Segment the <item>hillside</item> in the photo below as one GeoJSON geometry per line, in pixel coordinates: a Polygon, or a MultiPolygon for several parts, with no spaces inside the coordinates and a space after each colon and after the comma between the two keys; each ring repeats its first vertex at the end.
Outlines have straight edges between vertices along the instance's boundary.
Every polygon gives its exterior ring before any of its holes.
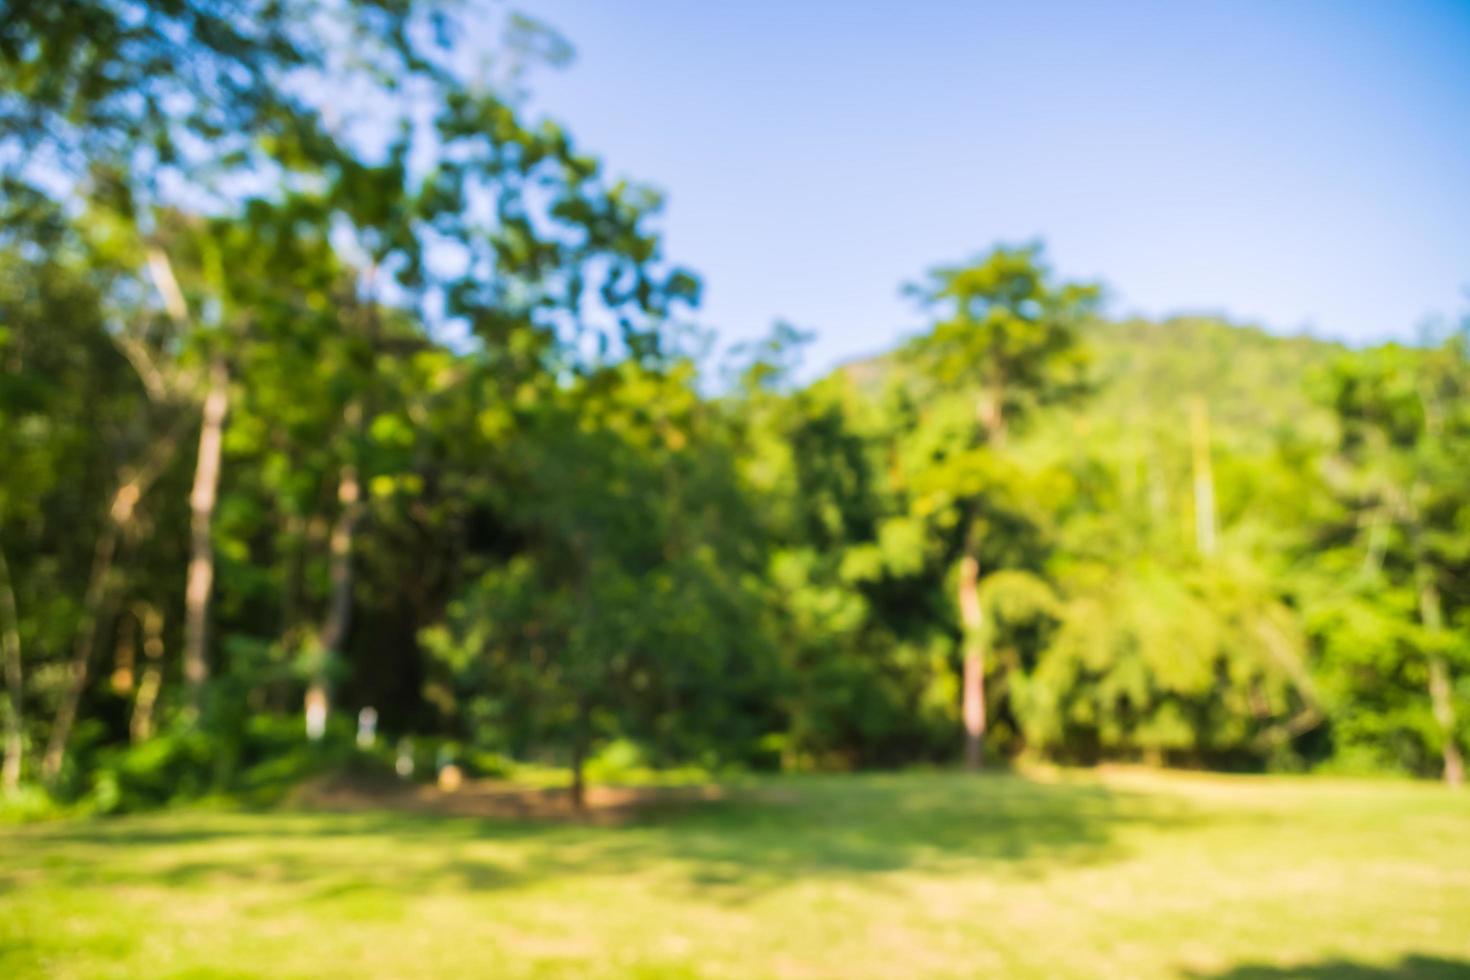
{"type": "Polygon", "coordinates": [[[1313,373],[1344,353],[1341,345],[1308,337],[1277,336],[1255,327],[1235,325],[1215,319],[1188,317],[1155,322],[1142,320],[1095,323],[1086,332],[1086,342],[1093,353],[1098,387],[1093,397],[1077,409],[1100,425],[1114,424],[1127,428],[1141,424],[1167,427],[1174,418],[1182,429],[1188,426],[1188,402],[1197,395],[1207,402],[1215,441],[1236,450],[1263,449],[1283,426],[1321,433],[1327,415],[1309,396],[1313,373]]]}

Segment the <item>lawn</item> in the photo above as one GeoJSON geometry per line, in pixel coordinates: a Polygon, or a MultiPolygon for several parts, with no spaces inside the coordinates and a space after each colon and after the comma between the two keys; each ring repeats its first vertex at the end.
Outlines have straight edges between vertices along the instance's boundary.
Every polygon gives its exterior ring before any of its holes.
{"type": "Polygon", "coordinates": [[[1214,776],[1120,770],[969,777],[953,773],[787,777],[752,783],[722,802],[664,808],[615,827],[388,812],[231,812],[196,810],[0,829],[0,977],[527,977],[541,976],[798,977],[1190,977],[1235,980],[1470,976],[1470,796],[1410,782],[1214,776]]]}

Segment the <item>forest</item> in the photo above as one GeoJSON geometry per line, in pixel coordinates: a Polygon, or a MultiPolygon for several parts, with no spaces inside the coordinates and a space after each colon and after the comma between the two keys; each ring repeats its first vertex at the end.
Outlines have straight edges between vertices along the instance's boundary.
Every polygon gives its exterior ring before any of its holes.
{"type": "Polygon", "coordinates": [[[264,795],[323,771],[495,777],[532,766],[566,773],[578,805],[589,781],[628,771],[790,772],[1122,762],[1242,772],[1398,773],[1462,784],[1470,725],[1470,321],[1427,329],[1418,342],[1352,346],[1194,315],[1151,321],[1111,315],[1106,284],[1060,277],[1042,243],[976,240],[969,254],[916,256],[906,289],[918,328],[892,350],[812,378],[801,365],[810,325],[773,324],[765,342],[722,347],[699,322],[701,278],[662,245],[659,192],[611,172],[564,128],[526,107],[537,66],[566,59],[565,41],[533,19],[506,13],[492,57],[469,65],[456,5],[392,0],[79,0],[67,4],[11,0],[0,13],[0,641],[6,805],[113,813],[217,794],[264,795]]]}

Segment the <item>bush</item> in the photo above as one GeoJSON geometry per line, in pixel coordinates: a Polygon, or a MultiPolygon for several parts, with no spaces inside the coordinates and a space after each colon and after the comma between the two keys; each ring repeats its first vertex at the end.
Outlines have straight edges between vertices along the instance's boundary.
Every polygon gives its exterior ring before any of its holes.
{"type": "Polygon", "coordinates": [[[0,795],[0,824],[26,823],[45,819],[60,815],[63,811],[53,798],[38,785],[23,785],[15,790],[0,795]]]}
{"type": "Polygon", "coordinates": [[[118,813],[150,808],[183,799],[198,798],[214,787],[220,757],[218,740],[202,730],[170,730],[143,744],[99,753],[94,764],[87,803],[99,813],[118,813]]]}
{"type": "Polygon", "coordinates": [[[148,742],[98,753],[92,763],[86,805],[98,813],[131,812],[199,798],[212,794],[235,794],[243,801],[258,806],[276,802],[305,778],[333,771],[363,778],[385,778],[393,775],[391,750],[381,747],[363,751],[355,745],[350,721],[338,718],[319,742],[308,741],[299,718],[257,714],[216,730],[204,726],[168,730],[148,742]]]}

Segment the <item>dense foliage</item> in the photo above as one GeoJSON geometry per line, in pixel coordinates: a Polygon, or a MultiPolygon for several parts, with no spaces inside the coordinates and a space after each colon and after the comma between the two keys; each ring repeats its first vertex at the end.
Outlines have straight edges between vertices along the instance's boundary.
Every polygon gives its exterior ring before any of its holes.
{"type": "Polygon", "coordinates": [[[796,384],[801,334],[783,325],[717,386],[682,347],[699,281],[661,255],[655,193],[611,178],[555,124],[529,120],[517,93],[525,64],[563,51],[549,31],[510,16],[499,83],[468,82],[458,69],[450,7],[379,2],[229,4],[12,3],[0,17],[0,143],[5,215],[0,241],[0,590],[7,790],[32,781],[112,807],[254,783],[343,757],[344,747],[301,755],[308,733],[338,747],[359,708],[373,708],[384,734],[447,747],[434,760],[536,760],[582,768],[608,748],[655,765],[853,767],[1019,755],[1261,768],[1336,764],[1462,777],[1470,704],[1470,356],[1463,330],[1432,344],[1353,351],[1207,320],[1111,322],[1098,315],[1098,286],[1057,280],[1039,246],[1003,247],[934,271],[912,291],[931,325],[891,355],[796,384]],[[327,86],[355,109],[336,120],[309,96],[327,86]]]}

